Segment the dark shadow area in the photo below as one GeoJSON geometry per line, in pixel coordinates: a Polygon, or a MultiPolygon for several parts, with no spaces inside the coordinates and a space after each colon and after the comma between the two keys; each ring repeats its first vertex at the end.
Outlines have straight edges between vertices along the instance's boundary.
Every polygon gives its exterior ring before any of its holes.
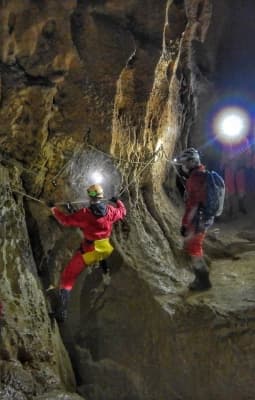
{"type": "Polygon", "coordinates": [[[234,105],[241,106],[250,116],[251,123],[247,138],[243,140],[243,143],[237,146],[226,145],[218,147],[215,151],[216,164],[219,164],[218,170],[224,176],[226,185],[227,201],[225,212],[231,217],[236,214],[236,210],[244,214],[247,212],[247,205],[253,195],[254,177],[254,135],[255,85],[254,73],[255,69],[255,57],[254,48],[255,26],[254,22],[255,8],[255,2],[251,0],[234,0],[229,3],[229,15],[222,33],[222,37],[216,58],[216,66],[214,80],[214,84],[216,91],[216,100],[223,103],[223,106],[234,105]],[[238,206],[232,206],[237,199],[238,206]],[[223,98],[227,99],[225,105],[223,98]]]}
{"type": "Polygon", "coordinates": [[[203,51],[200,56],[196,56],[196,63],[206,83],[204,92],[198,95],[198,110],[195,122],[190,131],[188,147],[195,147],[199,150],[202,162],[209,170],[213,169],[225,178],[227,198],[225,210],[229,220],[234,216],[239,216],[243,218],[245,214],[251,212],[251,201],[254,195],[255,179],[255,151],[254,147],[255,137],[254,133],[255,99],[255,81],[254,77],[255,63],[254,43],[255,31],[254,17],[255,13],[255,2],[251,0],[230,0],[225,3],[225,9],[215,7],[213,17],[211,21],[212,25],[207,38],[203,44],[203,51]],[[229,107],[237,107],[246,112],[250,120],[247,136],[235,144],[231,140],[231,136],[221,140],[217,137],[219,127],[215,125],[219,113],[229,107]],[[209,55],[208,60],[215,60],[210,62],[211,70],[209,75],[204,68],[200,68],[200,61],[205,59],[205,55],[209,55]],[[219,33],[218,38],[216,34],[217,28],[219,33]],[[210,32],[215,32],[212,36],[210,32]]]}
{"type": "Polygon", "coordinates": [[[255,12],[255,2],[252,0],[235,0],[231,2],[229,13],[229,17],[223,31],[221,42],[216,59],[215,82],[216,87],[219,91],[238,90],[245,94],[254,92],[255,88],[254,69],[255,71],[255,55],[254,48],[255,26],[254,20],[255,12]]]}

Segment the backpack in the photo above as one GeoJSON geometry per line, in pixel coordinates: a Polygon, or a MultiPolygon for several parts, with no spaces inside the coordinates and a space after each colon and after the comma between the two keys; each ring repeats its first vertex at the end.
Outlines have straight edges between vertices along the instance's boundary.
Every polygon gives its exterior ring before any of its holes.
{"type": "Polygon", "coordinates": [[[213,171],[209,171],[205,171],[206,175],[206,183],[205,181],[206,188],[206,198],[205,203],[203,206],[203,212],[205,220],[208,220],[213,217],[221,215],[223,210],[224,205],[225,193],[225,184],[223,179],[217,172],[213,171]]]}

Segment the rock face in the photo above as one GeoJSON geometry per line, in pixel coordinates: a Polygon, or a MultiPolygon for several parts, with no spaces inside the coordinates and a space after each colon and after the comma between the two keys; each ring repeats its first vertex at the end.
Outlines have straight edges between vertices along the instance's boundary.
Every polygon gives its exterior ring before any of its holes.
{"type": "Polygon", "coordinates": [[[18,175],[9,176],[8,170],[1,165],[1,193],[0,197],[1,205],[1,295],[1,300],[4,304],[4,318],[1,322],[1,359],[0,363],[1,379],[0,395],[1,399],[28,398],[45,392],[45,387],[49,390],[58,388],[60,392],[67,389],[74,389],[75,383],[71,365],[68,356],[60,339],[58,328],[55,322],[50,320],[48,315],[44,296],[42,290],[42,286],[39,280],[27,232],[24,210],[21,199],[13,198],[10,182],[19,182],[18,175]]]}
{"type": "MultiPolygon", "coordinates": [[[[189,0],[128,0],[4,1],[0,2],[0,103],[0,135],[1,155],[0,184],[1,220],[0,299],[3,303],[5,314],[0,335],[0,398],[4,400],[60,399],[117,400],[196,399],[245,400],[254,398],[254,362],[252,356],[254,348],[254,317],[252,256],[246,256],[247,244],[239,246],[246,255],[243,260],[233,263],[235,244],[227,250],[223,241],[208,240],[207,250],[212,259],[212,275],[214,287],[209,293],[190,296],[185,289],[192,276],[187,269],[188,261],[182,253],[179,229],[182,201],[175,184],[175,175],[169,162],[173,155],[188,144],[201,145],[205,140],[202,128],[204,113],[215,95],[215,82],[220,80],[217,64],[224,53],[224,40],[230,19],[237,22],[237,8],[246,6],[243,1],[189,0]],[[84,188],[93,181],[93,172],[102,172],[107,198],[117,193],[122,186],[123,199],[128,209],[127,219],[116,226],[113,237],[116,250],[110,260],[111,280],[109,285],[103,284],[101,271],[95,268],[82,274],[71,296],[68,321],[61,329],[64,347],[55,320],[50,320],[46,289],[51,284],[57,285],[60,272],[82,239],[77,231],[60,227],[52,217],[44,202],[50,199],[58,204],[71,200],[84,202],[84,188]]],[[[254,7],[249,4],[250,15],[254,7]]]]}

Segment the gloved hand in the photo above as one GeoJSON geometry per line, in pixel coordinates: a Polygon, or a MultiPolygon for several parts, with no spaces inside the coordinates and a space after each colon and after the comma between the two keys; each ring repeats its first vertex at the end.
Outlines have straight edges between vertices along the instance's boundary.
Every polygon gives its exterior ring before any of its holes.
{"type": "Polygon", "coordinates": [[[71,202],[67,202],[65,206],[66,206],[68,212],[70,213],[74,213],[75,211],[75,210],[71,202]]]}
{"type": "Polygon", "coordinates": [[[118,201],[118,197],[117,196],[113,196],[109,201],[115,203],[118,201]]]}
{"type": "Polygon", "coordinates": [[[180,229],[180,232],[181,236],[186,237],[188,233],[187,231],[187,227],[183,225],[182,225],[180,229]]]}

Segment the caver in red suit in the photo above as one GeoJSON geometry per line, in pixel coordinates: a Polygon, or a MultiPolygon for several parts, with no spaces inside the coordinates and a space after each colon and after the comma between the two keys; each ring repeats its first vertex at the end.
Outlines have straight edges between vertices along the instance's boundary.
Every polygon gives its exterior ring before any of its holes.
{"type": "Polygon", "coordinates": [[[52,211],[56,219],[64,226],[71,226],[80,228],[83,232],[84,238],[79,250],[74,255],[62,273],[60,281],[60,287],[69,290],[71,290],[77,278],[86,266],[102,260],[109,256],[113,250],[109,240],[112,230],[113,224],[117,221],[124,218],[126,214],[126,209],[123,203],[119,199],[116,202],[116,207],[108,204],[106,205],[102,215],[95,215],[90,207],[82,209],[70,215],[67,215],[63,213],[55,207],[53,207],[52,211]]]}
{"type": "Polygon", "coordinates": [[[231,146],[226,150],[222,156],[222,160],[221,164],[224,169],[224,178],[226,189],[227,201],[228,209],[228,213],[231,217],[233,215],[234,203],[234,198],[238,199],[238,205],[239,209],[242,213],[246,213],[245,202],[245,197],[247,193],[246,170],[249,166],[251,161],[251,151],[248,140],[247,140],[240,149],[236,150],[231,146]]]}
{"type": "Polygon", "coordinates": [[[205,290],[211,288],[211,283],[209,279],[209,271],[203,257],[203,244],[206,232],[206,227],[200,217],[202,208],[200,207],[205,203],[206,195],[206,174],[204,174],[205,168],[201,163],[199,154],[197,150],[193,148],[189,148],[184,150],[177,160],[177,163],[181,165],[183,171],[187,176],[185,191],[185,211],[182,219],[181,234],[184,238],[184,249],[191,258],[195,277],[194,281],[189,286],[190,290],[205,290]]]}
{"type": "Polygon", "coordinates": [[[189,177],[186,182],[185,195],[185,211],[184,215],[182,219],[182,225],[186,231],[184,243],[184,247],[188,255],[192,257],[203,257],[203,243],[205,236],[205,230],[201,231],[201,227],[198,226],[197,214],[200,205],[205,203],[206,192],[205,194],[206,175],[201,173],[201,172],[205,171],[205,166],[201,164],[200,165],[191,170],[189,177]]]}
{"type": "Polygon", "coordinates": [[[80,248],[74,255],[62,273],[60,280],[60,302],[55,313],[55,317],[59,322],[63,322],[66,318],[67,314],[67,306],[69,293],[81,272],[88,266],[97,262],[105,262],[105,260],[113,252],[113,247],[109,241],[114,223],[124,218],[126,214],[126,209],[123,203],[119,200],[115,198],[110,199],[116,204],[116,207],[106,203],[103,197],[103,190],[101,186],[96,184],[89,187],[87,191],[90,199],[90,203],[89,207],[83,208],[76,212],[70,215],[66,215],[55,207],[51,208],[52,212],[55,217],[62,225],[80,228],[84,235],[84,239],[80,246],[80,248]]]}

